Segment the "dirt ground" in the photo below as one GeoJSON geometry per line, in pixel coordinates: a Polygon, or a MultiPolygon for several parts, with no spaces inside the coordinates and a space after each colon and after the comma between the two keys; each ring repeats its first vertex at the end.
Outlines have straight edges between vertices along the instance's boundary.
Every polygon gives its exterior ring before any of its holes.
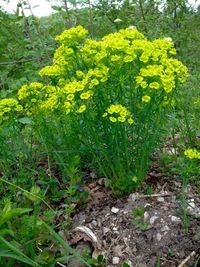
{"type": "Polygon", "coordinates": [[[154,164],[147,177],[144,188],[149,185],[153,186],[153,193],[148,195],[145,190],[132,193],[128,197],[117,199],[113,198],[111,193],[105,186],[103,179],[91,179],[87,186],[90,192],[90,199],[86,207],[75,213],[72,224],[72,230],[79,226],[87,226],[94,234],[98,240],[98,244],[93,254],[100,254],[104,255],[107,267],[121,266],[125,262],[134,267],[152,267],[157,266],[174,267],[178,267],[184,259],[188,257],[193,252],[192,256],[184,266],[195,266],[195,262],[200,252],[200,198],[193,186],[188,186],[187,191],[187,200],[185,212],[183,211],[182,192],[181,182],[175,177],[168,177],[160,171],[158,166],[154,164]],[[184,222],[184,214],[187,220],[184,222]],[[184,224],[188,226],[184,230],[184,224]],[[157,264],[160,259],[160,265],[157,264]]]}

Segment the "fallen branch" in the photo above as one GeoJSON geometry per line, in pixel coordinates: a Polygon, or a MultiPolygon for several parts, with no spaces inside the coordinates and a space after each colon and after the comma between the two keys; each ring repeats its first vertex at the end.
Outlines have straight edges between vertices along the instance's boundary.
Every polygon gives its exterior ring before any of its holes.
{"type": "Polygon", "coordinates": [[[189,256],[182,261],[178,266],[179,267],[183,267],[190,259],[190,258],[195,256],[196,254],[196,252],[194,251],[192,251],[189,256]]]}
{"type": "Polygon", "coordinates": [[[28,62],[37,61],[39,60],[40,62],[41,58],[32,58],[30,59],[19,60],[17,61],[18,60],[7,62],[0,62],[0,66],[8,65],[19,64],[28,62]]]}
{"type": "Polygon", "coordinates": [[[160,194],[156,194],[142,195],[137,197],[142,198],[150,198],[153,197],[151,198],[156,197],[164,197],[173,195],[170,193],[161,193],[160,194]]]}

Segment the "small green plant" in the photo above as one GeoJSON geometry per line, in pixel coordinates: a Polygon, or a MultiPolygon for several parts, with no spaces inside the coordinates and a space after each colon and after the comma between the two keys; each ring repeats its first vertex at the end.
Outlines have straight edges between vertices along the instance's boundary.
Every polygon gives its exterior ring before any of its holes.
{"type": "Polygon", "coordinates": [[[174,257],[176,255],[174,250],[170,248],[168,250],[168,254],[170,257],[174,257]]]}
{"type": "Polygon", "coordinates": [[[122,266],[123,267],[130,267],[130,265],[128,263],[124,262],[122,266]]]}
{"type": "Polygon", "coordinates": [[[185,167],[185,168],[182,175],[182,197],[183,221],[185,232],[187,235],[188,233],[188,228],[189,224],[188,211],[187,192],[187,186],[189,182],[191,174],[194,174],[195,172],[197,179],[200,177],[200,171],[198,162],[197,162],[200,158],[200,152],[195,149],[186,149],[184,153],[185,157],[186,157],[185,162],[186,160],[185,167]]]}
{"type": "Polygon", "coordinates": [[[145,191],[147,195],[149,195],[153,194],[153,190],[154,191],[152,186],[150,185],[148,185],[145,191]]]}
{"type": "Polygon", "coordinates": [[[146,230],[148,227],[148,225],[145,221],[145,216],[144,218],[145,210],[144,206],[140,206],[140,207],[134,209],[133,212],[133,224],[140,228],[142,230],[146,230]]]}

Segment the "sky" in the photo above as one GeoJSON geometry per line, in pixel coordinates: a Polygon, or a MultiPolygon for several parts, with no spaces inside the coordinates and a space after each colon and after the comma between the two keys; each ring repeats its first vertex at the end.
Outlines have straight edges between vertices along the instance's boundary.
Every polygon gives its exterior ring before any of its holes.
{"type": "MultiPolygon", "coordinates": [[[[31,6],[33,9],[33,13],[34,15],[39,17],[51,15],[49,14],[53,13],[53,9],[51,7],[52,4],[50,3],[46,0],[29,0],[29,2],[31,6]]],[[[1,0],[0,1],[0,5],[3,6],[4,9],[10,13],[12,13],[16,10],[17,4],[20,1],[18,0],[10,0],[8,4],[5,1],[1,0]]],[[[27,9],[26,8],[25,13],[26,15],[30,15],[30,11],[27,9]]]]}
{"type": "MultiPolygon", "coordinates": [[[[33,9],[33,13],[34,15],[39,17],[43,16],[47,16],[53,13],[53,9],[51,7],[51,3],[50,3],[46,0],[29,0],[29,2],[31,6],[33,9]],[[37,7],[34,7],[35,6],[37,7]]],[[[9,3],[5,3],[7,2],[3,0],[0,0],[0,6],[3,6],[5,10],[9,12],[9,13],[13,13],[16,10],[17,4],[20,1],[18,0],[10,0],[9,3]]],[[[195,6],[196,6],[200,5],[200,0],[189,0],[189,3],[195,6]]],[[[29,9],[25,10],[26,15],[29,15],[30,13],[29,9]]],[[[52,0],[51,2],[53,2],[52,0]]]]}

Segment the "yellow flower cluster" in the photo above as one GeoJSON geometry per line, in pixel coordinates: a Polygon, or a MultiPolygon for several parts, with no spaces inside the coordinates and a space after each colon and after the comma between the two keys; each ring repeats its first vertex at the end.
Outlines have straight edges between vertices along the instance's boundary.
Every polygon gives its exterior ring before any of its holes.
{"type": "Polygon", "coordinates": [[[62,63],[61,65],[57,65],[47,66],[40,70],[39,73],[42,76],[59,76],[64,74],[65,72],[65,68],[63,68],[62,63]]]}
{"type": "Polygon", "coordinates": [[[186,151],[185,149],[184,155],[190,159],[200,159],[200,152],[195,149],[187,149],[186,151]]]}
{"type": "Polygon", "coordinates": [[[88,35],[88,31],[81,26],[77,26],[77,27],[72,28],[68,30],[65,30],[62,34],[58,35],[55,39],[56,40],[63,44],[67,46],[73,46],[84,40],[84,38],[88,35]]]}
{"type": "Polygon", "coordinates": [[[142,98],[142,102],[148,103],[151,99],[151,97],[147,95],[144,95],[142,98]]]}
{"type": "Polygon", "coordinates": [[[0,100],[0,119],[5,120],[7,120],[8,119],[10,114],[13,112],[18,112],[23,110],[23,108],[16,99],[11,98],[8,98],[0,100]]]}
{"type": "Polygon", "coordinates": [[[19,100],[23,100],[28,98],[31,97],[31,98],[40,94],[42,87],[43,89],[43,85],[42,83],[34,82],[29,85],[24,85],[19,89],[18,94],[18,98],[19,100]]]}
{"type": "Polygon", "coordinates": [[[112,104],[106,111],[103,115],[103,117],[107,117],[108,116],[110,121],[113,122],[126,122],[126,120],[129,124],[133,124],[134,122],[133,117],[132,119],[132,115],[127,109],[127,108],[119,104],[112,104]]]}
{"type": "MultiPolygon", "coordinates": [[[[171,57],[175,54],[174,44],[165,38],[153,41],[149,41],[136,29],[125,29],[115,33],[109,34],[100,40],[84,39],[88,33],[83,27],[79,26],[65,31],[55,39],[62,43],[55,52],[52,65],[45,67],[39,71],[41,76],[49,76],[49,85],[46,86],[40,83],[34,83],[22,86],[18,93],[18,99],[24,103],[25,111],[30,114],[37,111],[49,112],[59,108],[60,111],[68,114],[72,112],[81,113],[85,111],[89,105],[96,105],[96,101],[102,101],[104,111],[106,106],[115,101],[122,103],[120,97],[127,99],[137,94],[138,87],[143,89],[139,102],[147,103],[151,100],[162,94],[163,104],[165,93],[170,101],[169,93],[172,92],[178,82],[184,82],[187,76],[187,69],[181,62],[171,57]],[[132,85],[129,84],[132,80],[132,85]]],[[[121,105],[111,105],[106,112],[110,115],[109,119],[112,121],[127,121],[131,124],[133,120],[130,114],[120,115],[125,111],[121,105]],[[116,117],[110,116],[112,109],[116,111],[112,113],[119,116],[116,117]]]]}
{"type": "Polygon", "coordinates": [[[51,86],[45,86],[41,83],[33,82],[28,85],[24,85],[19,89],[18,94],[18,99],[21,100],[24,104],[24,108],[27,115],[31,115],[34,110],[35,113],[37,109],[38,112],[42,110],[47,111],[51,111],[55,109],[58,105],[58,100],[61,94],[60,92],[60,88],[59,87],[51,86]]]}
{"type": "MultiPolygon", "coordinates": [[[[84,101],[88,100],[93,96],[95,91],[95,87],[99,85],[99,84],[107,81],[108,77],[109,69],[105,66],[100,64],[98,68],[90,69],[85,75],[82,71],[78,70],[76,72],[77,79],[78,78],[82,80],[73,79],[73,81],[69,82],[64,86],[63,90],[63,94],[66,94],[65,99],[64,106],[66,110],[67,115],[68,114],[74,109],[76,102],[80,102],[80,99],[84,101]]],[[[78,108],[77,113],[81,113],[86,110],[86,105],[84,104],[79,107],[78,105],[78,108]]]]}
{"type": "Polygon", "coordinates": [[[168,58],[170,59],[162,59],[159,65],[153,64],[155,65],[149,65],[141,69],[139,74],[136,78],[136,83],[138,87],[145,88],[156,89],[163,88],[166,93],[170,93],[175,87],[177,78],[180,82],[185,82],[187,75],[188,77],[187,69],[181,62],[175,59],[174,59],[168,58]]]}

